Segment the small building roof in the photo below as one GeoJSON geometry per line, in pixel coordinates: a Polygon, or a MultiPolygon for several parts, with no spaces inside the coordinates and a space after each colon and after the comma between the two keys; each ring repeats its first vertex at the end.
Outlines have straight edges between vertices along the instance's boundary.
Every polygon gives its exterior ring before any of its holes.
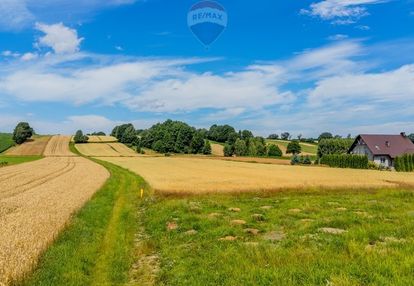
{"type": "Polygon", "coordinates": [[[414,145],[412,141],[403,133],[399,135],[382,135],[362,134],[357,137],[350,149],[350,153],[354,148],[361,138],[371,152],[375,155],[387,155],[393,158],[400,156],[404,154],[414,154],[414,145]]]}

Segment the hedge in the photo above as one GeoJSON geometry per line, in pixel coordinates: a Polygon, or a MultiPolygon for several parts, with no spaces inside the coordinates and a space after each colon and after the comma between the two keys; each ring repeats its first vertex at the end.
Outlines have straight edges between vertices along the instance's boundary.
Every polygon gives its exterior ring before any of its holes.
{"type": "Polygon", "coordinates": [[[344,154],[336,155],[338,154],[333,154],[331,155],[325,155],[321,158],[320,163],[320,164],[327,165],[331,167],[343,168],[364,169],[368,169],[369,163],[369,161],[367,156],[355,155],[344,154]]]}
{"type": "Polygon", "coordinates": [[[414,154],[406,154],[402,156],[400,156],[395,158],[394,165],[396,171],[401,172],[413,172],[414,170],[414,154]]]}

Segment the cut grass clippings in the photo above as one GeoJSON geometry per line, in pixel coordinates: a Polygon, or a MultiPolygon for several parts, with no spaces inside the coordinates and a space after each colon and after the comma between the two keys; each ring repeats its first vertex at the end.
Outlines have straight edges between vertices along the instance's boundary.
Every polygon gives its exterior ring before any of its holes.
{"type": "Polygon", "coordinates": [[[139,190],[143,188],[147,189],[144,180],[132,173],[122,168],[106,162],[97,161],[110,171],[111,176],[102,189],[98,191],[95,195],[81,210],[74,218],[66,230],[61,233],[54,244],[43,255],[37,268],[31,276],[25,281],[24,285],[121,285],[128,282],[130,269],[134,261],[135,236],[138,231],[138,218],[139,190]]]}

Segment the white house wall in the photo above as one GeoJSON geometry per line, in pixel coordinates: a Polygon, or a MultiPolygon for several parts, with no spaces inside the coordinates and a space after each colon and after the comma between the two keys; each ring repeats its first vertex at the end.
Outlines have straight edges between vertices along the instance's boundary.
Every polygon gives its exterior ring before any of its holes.
{"type": "Polygon", "coordinates": [[[374,161],[377,165],[387,167],[391,167],[393,166],[393,162],[389,156],[374,156],[374,161]],[[385,163],[382,163],[383,162],[385,163]]]}
{"type": "Polygon", "coordinates": [[[369,160],[372,161],[374,160],[374,157],[372,153],[366,145],[365,145],[360,144],[356,145],[352,152],[352,154],[361,155],[367,155],[369,160]]]}

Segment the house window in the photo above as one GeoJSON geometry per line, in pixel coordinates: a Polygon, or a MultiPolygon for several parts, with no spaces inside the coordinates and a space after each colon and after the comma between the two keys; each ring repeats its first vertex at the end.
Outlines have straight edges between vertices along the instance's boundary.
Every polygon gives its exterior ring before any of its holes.
{"type": "Polygon", "coordinates": [[[383,157],[381,157],[380,162],[381,160],[381,164],[385,164],[386,163],[386,159],[383,157]]]}

